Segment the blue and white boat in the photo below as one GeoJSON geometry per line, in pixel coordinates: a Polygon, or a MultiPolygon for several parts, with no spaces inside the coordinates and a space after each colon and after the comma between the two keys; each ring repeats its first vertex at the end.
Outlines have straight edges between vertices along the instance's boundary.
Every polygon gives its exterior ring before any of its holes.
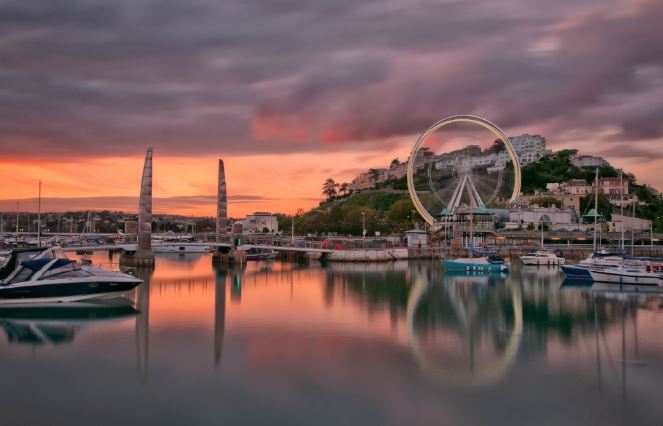
{"type": "Polygon", "coordinates": [[[596,269],[615,268],[622,264],[624,258],[623,254],[619,253],[597,252],[598,253],[593,253],[585,259],[574,265],[564,265],[560,267],[567,277],[575,279],[592,280],[590,269],[596,269]]]}
{"type": "Polygon", "coordinates": [[[483,272],[509,272],[510,264],[504,261],[503,257],[496,255],[485,256],[472,258],[461,258],[450,260],[443,260],[443,266],[449,271],[483,272]]]}

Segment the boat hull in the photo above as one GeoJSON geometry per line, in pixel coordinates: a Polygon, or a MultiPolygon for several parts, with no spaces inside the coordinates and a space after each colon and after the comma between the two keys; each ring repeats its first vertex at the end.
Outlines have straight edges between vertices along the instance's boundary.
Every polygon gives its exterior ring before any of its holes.
{"type": "Polygon", "coordinates": [[[564,258],[546,258],[528,257],[522,256],[521,260],[524,265],[531,266],[556,266],[564,264],[564,258]]]}
{"type": "Polygon", "coordinates": [[[127,281],[125,282],[106,282],[84,283],[57,283],[44,285],[10,286],[0,289],[0,305],[23,304],[32,304],[55,303],[74,302],[86,300],[103,300],[123,297],[140,283],[135,281],[127,281]]]}
{"type": "Polygon", "coordinates": [[[597,271],[593,270],[590,271],[592,279],[597,282],[617,284],[637,285],[648,286],[663,286],[663,281],[660,277],[651,275],[634,273],[635,274],[622,273],[618,271],[597,271]]]}
{"type": "Polygon", "coordinates": [[[499,264],[489,264],[466,262],[450,260],[443,260],[443,264],[446,269],[450,271],[457,271],[480,272],[507,272],[509,269],[509,265],[505,263],[499,264]]]}
{"type": "Polygon", "coordinates": [[[589,269],[585,267],[577,265],[562,265],[561,268],[565,275],[570,278],[577,279],[592,280],[592,278],[589,269]]]}

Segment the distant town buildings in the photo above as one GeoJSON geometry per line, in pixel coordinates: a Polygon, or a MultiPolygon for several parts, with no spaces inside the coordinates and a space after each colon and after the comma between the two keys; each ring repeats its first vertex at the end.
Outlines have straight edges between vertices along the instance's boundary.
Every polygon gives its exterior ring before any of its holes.
{"type": "Polygon", "coordinates": [[[609,230],[614,232],[618,232],[622,230],[622,225],[624,230],[629,232],[634,231],[649,231],[652,224],[651,220],[637,218],[637,217],[621,215],[613,213],[610,221],[608,221],[608,226],[609,230]]]}
{"type": "Polygon", "coordinates": [[[247,215],[243,223],[243,233],[279,233],[278,224],[278,220],[276,216],[268,212],[256,212],[250,215],[247,215]]]}
{"type": "Polygon", "coordinates": [[[354,192],[372,188],[377,184],[390,180],[400,179],[406,176],[407,170],[407,162],[395,164],[388,168],[372,169],[359,175],[349,183],[348,190],[354,192]]]}
{"type": "MultiPolygon", "coordinates": [[[[465,148],[437,155],[427,147],[420,148],[415,159],[415,167],[419,169],[432,162],[437,170],[464,165],[471,167],[485,167],[488,173],[494,173],[503,170],[510,160],[506,150],[484,149],[477,145],[470,145],[465,148]]],[[[407,161],[387,168],[371,169],[360,174],[349,183],[348,190],[354,192],[373,188],[378,184],[391,180],[401,179],[406,176],[407,168],[407,161]]],[[[523,134],[509,138],[520,161],[524,165],[538,161],[545,156],[551,154],[550,150],[546,149],[546,139],[540,135],[523,134]]]]}
{"type": "MultiPolygon", "coordinates": [[[[588,183],[584,180],[580,179],[574,179],[566,182],[556,183],[548,183],[546,186],[547,191],[553,194],[588,195],[594,192],[593,184],[588,183]]],[[[615,177],[607,177],[603,178],[599,178],[598,185],[598,193],[610,198],[629,195],[629,183],[628,179],[622,179],[615,177]]]]}
{"type": "Polygon", "coordinates": [[[512,203],[512,207],[525,209],[531,206],[536,207],[541,207],[536,204],[538,199],[545,198],[553,199],[561,204],[561,207],[575,210],[576,212],[580,211],[580,203],[581,195],[547,192],[534,195],[521,195],[512,203]]]}
{"type": "Polygon", "coordinates": [[[579,226],[579,218],[576,211],[568,208],[546,207],[532,207],[524,209],[509,210],[509,223],[506,228],[523,227],[530,225],[536,227],[540,224],[544,224],[552,230],[576,230],[579,226]]]}

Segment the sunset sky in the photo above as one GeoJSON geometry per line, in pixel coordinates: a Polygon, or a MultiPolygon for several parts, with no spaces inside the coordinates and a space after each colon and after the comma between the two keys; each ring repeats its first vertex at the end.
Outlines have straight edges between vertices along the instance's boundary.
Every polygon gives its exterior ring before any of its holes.
{"type": "MultiPolygon", "coordinates": [[[[407,0],[251,0],[122,0],[99,2],[76,0],[0,1],[0,210],[15,210],[16,200],[36,197],[38,179],[43,180],[44,210],[109,208],[136,211],[143,155],[147,147],[154,147],[155,213],[214,214],[217,158],[225,159],[232,217],[258,210],[290,213],[317,205],[325,177],[346,181],[370,167],[385,167],[394,156],[405,160],[418,135],[438,119],[451,114],[478,114],[496,123],[508,134],[543,134],[552,149],[575,148],[586,154],[599,155],[637,175],[639,180],[663,190],[663,4],[656,0],[495,0],[491,2],[407,0]]],[[[22,201],[22,210],[34,209],[34,201],[22,201]]]]}

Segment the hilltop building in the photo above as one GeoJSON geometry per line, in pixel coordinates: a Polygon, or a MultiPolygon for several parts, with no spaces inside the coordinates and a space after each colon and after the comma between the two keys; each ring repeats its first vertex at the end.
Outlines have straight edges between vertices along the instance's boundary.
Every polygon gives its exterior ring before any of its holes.
{"type": "Polygon", "coordinates": [[[602,167],[610,165],[606,160],[601,157],[585,155],[576,155],[571,161],[573,165],[580,168],[587,167],[602,167]]]}
{"type": "Polygon", "coordinates": [[[605,178],[599,178],[598,187],[599,193],[600,193],[609,197],[615,196],[619,196],[620,194],[627,195],[629,194],[629,182],[627,178],[623,178],[620,186],[620,178],[614,177],[609,178],[605,178]]]}
{"type": "Polygon", "coordinates": [[[546,149],[546,138],[540,135],[534,135],[524,134],[519,136],[509,137],[509,139],[520,160],[521,165],[524,165],[539,161],[543,157],[552,153],[552,151],[546,149]]]}

